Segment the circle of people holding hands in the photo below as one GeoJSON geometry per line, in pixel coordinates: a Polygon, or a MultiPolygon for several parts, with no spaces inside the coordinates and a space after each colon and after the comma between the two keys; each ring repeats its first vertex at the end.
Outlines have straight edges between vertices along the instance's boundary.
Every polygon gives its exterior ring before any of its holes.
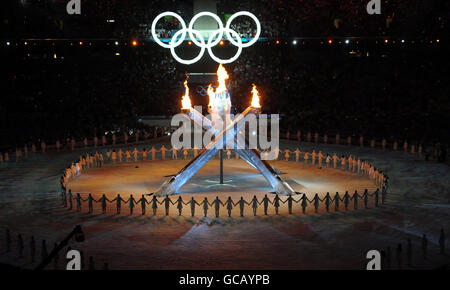
{"type": "MultiPolygon", "coordinates": [[[[152,160],[157,160],[157,153],[160,153],[160,160],[166,160],[169,153],[172,160],[177,160],[179,150],[183,153],[184,159],[187,160],[190,156],[197,157],[200,152],[199,148],[189,149],[181,149],[173,148],[169,149],[162,145],[159,150],[153,147],[148,151],[145,147],[141,151],[136,148],[133,150],[128,149],[111,150],[106,151],[106,156],[101,152],[89,153],[80,157],[78,161],[74,162],[66,169],[61,177],[61,186],[63,191],[65,191],[69,182],[81,174],[83,170],[96,167],[103,167],[105,161],[115,164],[119,164],[125,162],[134,162],[152,160]]],[[[387,187],[389,183],[389,177],[368,161],[351,155],[347,157],[344,155],[338,157],[336,153],[332,155],[321,151],[303,152],[297,148],[294,152],[288,149],[282,150],[275,148],[275,160],[294,160],[299,163],[303,159],[305,164],[310,164],[314,166],[338,169],[338,168],[363,175],[373,180],[379,188],[387,187]]],[[[269,151],[260,151],[262,157],[267,160],[269,155],[269,151]]],[[[228,149],[226,153],[228,159],[232,159],[232,152],[228,149]]],[[[234,158],[239,159],[238,153],[234,158]]]]}
{"type": "MultiPolygon", "coordinates": [[[[139,199],[135,199],[132,194],[128,199],[123,199],[119,194],[113,199],[108,199],[105,194],[96,201],[90,193],[85,199],[78,193],[74,195],[71,190],[67,190],[68,183],[89,168],[102,167],[105,161],[115,164],[126,162],[135,162],[149,160],[157,160],[157,153],[160,153],[160,160],[166,160],[166,155],[171,153],[173,161],[178,159],[178,152],[182,151],[185,160],[191,155],[195,157],[199,155],[200,149],[168,149],[163,145],[158,151],[154,146],[150,150],[144,149],[108,150],[104,157],[103,152],[98,152],[87,154],[67,168],[61,178],[61,192],[64,206],[70,209],[75,207],[77,211],[81,211],[83,202],[87,202],[89,214],[93,212],[94,203],[100,203],[103,213],[106,213],[107,203],[115,203],[117,214],[121,213],[122,204],[128,204],[130,214],[133,214],[135,206],[141,205],[141,214],[145,215],[147,206],[150,205],[155,216],[158,207],[164,205],[166,215],[169,215],[169,209],[171,205],[176,207],[180,216],[185,205],[190,207],[191,216],[195,215],[196,206],[202,206],[205,217],[210,208],[214,208],[216,217],[218,217],[221,207],[225,207],[230,217],[233,207],[239,207],[240,216],[244,216],[244,210],[246,206],[250,206],[255,216],[259,206],[263,206],[265,216],[271,205],[277,215],[282,204],[287,204],[289,214],[292,214],[294,204],[299,202],[304,215],[309,204],[313,204],[316,214],[322,202],[328,213],[332,204],[336,205],[334,210],[338,211],[342,202],[346,211],[353,201],[353,207],[356,211],[360,200],[367,209],[372,198],[376,207],[385,202],[389,184],[389,178],[369,162],[353,156],[341,156],[325,154],[320,151],[302,152],[298,148],[294,151],[275,149],[275,159],[300,162],[302,157],[305,163],[315,166],[345,170],[366,176],[373,180],[380,190],[370,193],[366,190],[361,195],[356,191],[352,194],[346,193],[341,196],[338,192],[332,197],[329,192],[321,199],[317,193],[311,200],[304,194],[299,193],[300,199],[296,200],[293,196],[289,196],[284,200],[277,195],[271,200],[266,194],[262,200],[258,200],[255,195],[250,203],[242,198],[236,202],[229,197],[226,201],[222,201],[218,197],[211,202],[206,198],[200,203],[193,198],[186,202],[180,195],[175,202],[169,196],[161,200],[154,195],[149,202],[144,195],[139,199]]],[[[231,159],[231,150],[226,150],[227,159],[231,159]]],[[[261,151],[262,156],[268,152],[261,151]]],[[[236,153],[234,158],[239,158],[236,153]]]]}
{"type": "Polygon", "coordinates": [[[385,203],[387,194],[385,188],[381,191],[378,189],[374,192],[370,194],[367,189],[360,195],[356,190],[353,195],[349,194],[347,190],[342,196],[337,192],[333,197],[329,192],[322,198],[316,193],[312,199],[308,198],[305,193],[299,193],[300,198],[296,200],[293,195],[289,195],[283,200],[277,193],[273,199],[269,198],[267,194],[260,200],[255,195],[250,202],[246,201],[242,196],[237,202],[230,197],[224,202],[218,196],[210,202],[206,196],[200,203],[193,197],[186,202],[180,195],[175,201],[168,196],[158,199],[154,194],[148,201],[146,195],[142,195],[138,200],[131,194],[129,198],[124,200],[119,193],[115,198],[110,199],[104,194],[97,200],[90,193],[84,199],[79,192],[74,196],[70,190],[66,193],[62,193],[63,205],[71,210],[75,207],[78,212],[82,211],[83,202],[87,202],[88,209],[88,213],[93,213],[94,209],[94,203],[99,203],[103,214],[107,213],[108,203],[116,205],[116,214],[121,215],[122,205],[127,204],[129,209],[129,214],[133,215],[136,206],[141,207],[141,215],[146,215],[146,210],[149,205],[152,210],[153,215],[157,216],[157,211],[160,206],[164,207],[166,216],[169,216],[170,206],[175,206],[179,216],[181,216],[185,206],[189,206],[191,218],[195,216],[197,205],[203,209],[204,217],[207,217],[209,209],[214,209],[214,214],[216,218],[220,218],[220,211],[222,207],[226,208],[228,217],[231,217],[233,208],[238,207],[240,217],[244,217],[244,213],[246,206],[250,206],[253,212],[253,216],[257,216],[257,211],[260,206],[263,206],[264,215],[268,215],[269,207],[273,207],[276,215],[279,215],[280,208],[283,204],[287,204],[289,214],[293,214],[294,208],[294,204],[300,204],[301,212],[305,215],[309,204],[313,204],[315,214],[319,213],[319,206],[324,203],[326,212],[329,213],[331,208],[334,203],[334,209],[337,213],[343,203],[345,211],[349,210],[351,203],[353,203],[353,209],[358,210],[359,201],[362,201],[365,209],[369,209],[369,202],[372,198],[376,208],[385,203]]]}

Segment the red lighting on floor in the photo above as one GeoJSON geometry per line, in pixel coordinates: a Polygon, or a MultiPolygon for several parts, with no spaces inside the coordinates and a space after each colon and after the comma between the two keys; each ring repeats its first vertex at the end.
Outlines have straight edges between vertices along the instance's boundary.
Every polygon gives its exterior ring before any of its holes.
{"type": "Polygon", "coordinates": [[[137,46],[138,44],[139,43],[135,40],[133,40],[132,43],[133,46],[137,46]]]}

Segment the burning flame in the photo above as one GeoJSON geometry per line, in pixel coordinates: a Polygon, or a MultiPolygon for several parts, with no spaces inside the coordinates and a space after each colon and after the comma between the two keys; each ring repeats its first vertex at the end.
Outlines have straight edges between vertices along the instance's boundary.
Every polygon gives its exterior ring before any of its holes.
{"type": "Polygon", "coordinates": [[[182,98],[182,102],[181,100],[182,105],[182,109],[184,110],[188,110],[192,107],[191,102],[189,95],[189,88],[187,84],[187,78],[186,81],[184,83],[185,90],[185,94],[182,98]]]}
{"type": "Polygon", "coordinates": [[[218,94],[225,92],[227,89],[226,84],[226,80],[229,79],[229,76],[226,70],[223,66],[224,65],[220,64],[217,73],[219,85],[216,90],[215,93],[218,94]]]}
{"type": "Polygon", "coordinates": [[[226,70],[222,64],[220,64],[217,71],[217,76],[219,85],[218,86],[214,91],[214,89],[211,84],[209,86],[207,91],[209,98],[209,107],[213,107],[215,105],[214,102],[216,94],[221,94],[227,91],[226,80],[228,80],[229,76],[226,70]]]}
{"type": "Polygon", "coordinates": [[[212,107],[213,107],[214,103],[215,93],[213,88],[211,84],[210,84],[207,91],[209,98],[209,105],[207,106],[212,107]]]}
{"type": "Polygon", "coordinates": [[[257,86],[253,84],[252,94],[253,94],[251,105],[251,107],[257,108],[261,108],[260,101],[260,96],[258,91],[256,87],[257,86]]]}

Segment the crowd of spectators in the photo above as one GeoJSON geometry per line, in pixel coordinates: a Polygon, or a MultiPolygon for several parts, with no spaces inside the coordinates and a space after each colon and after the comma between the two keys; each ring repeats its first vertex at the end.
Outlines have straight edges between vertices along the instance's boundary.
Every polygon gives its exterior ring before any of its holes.
{"type": "Polygon", "coordinates": [[[353,0],[298,0],[294,1],[276,0],[244,1],[240,0],[218,0],[218,10],[221,15],[232,14],[238,11],[251,11],[255,13],[262,23],[262,36],[270,38],[281,38],[331,36],[398,36],[439,35],[448,32],[448,17],[445,13],[450,11],[449,1],[437,0],[427,1],[411,0],[407,1],[401,0],[388,0],[382,1],[382,15],[369,15],[365,7],[369,1],[353,0]]]}
{"type": "Polygon", "coordinates": [[[152,51],[119,49],[104,45],[100,49],[99,45],[90,47],[86,43],[85,47],[60,48],[59,46],[44,49],[45,53],[33,47],[26,53],[13,47],[9,56],[3,55],[4,63],[4,96],[0,101],[1,135],[9,138],[2,138],[1,146],[16,144],[31,141],[36,142],[42,137],[48,142],[52,142],[58,138],[90,136],[94,133],[100,136],[106,132],[120,128],[125,129],[127,125],[137,127],[139,116],[150,115],[167,114],[175,99],[179,94],[178,83],[185,78],[184,72],[178,72],[170,52],[158,48],[152,51]]]}
{"type": "MultiPolygon", "coordinates": [[[[446,126],[449,122],[449,70],[442,60],[447,58],[439,44],[427,46],[416,44],[400,48],[388,45],[347,45],[345,49],[337,45],[320,45],[313,47],[284,45],[284,40],[280,45],[260,43],[246,49],[236,62],[226,66],[231,74],[233,104],[240,112],[247,104],[252,82],[257,85],[263,97],[263,111],[270,113],[281,113],[283,127],[315,131],[332,135],[337,133],[380,138],[393,136],[422,142],[449,141],[446,126]]],[[[0,146],[12,146],[43,137],[50,143],[52,138],[90,136],[124,127],[138,126],[137,121],[142,115],[169,115],[177,112],[187,68],[176,63],[168,50],[151,43],[141,47],[106,46],[101,42],[92,46],[34,47],[2,47],[4,96],[0,101],[1,135],[6,137],[0,146]]],[[[129,39],[142,33],[141,24],[149,24],[158,13],[168,10],[175,11],[187,19],[192,13],[188,7],[190,1],[158,1],[150,7],[147,1],[128,1],[103,0],[99,1],[82,1],[84,14],[73,19],[65,13],[58,19],[56,11],[65,8],[65,1],[31,1],[7,3],[16,12],[15,17],[3,14],[2,31],[16,35],[56,37],[67,36],[115,36],[129,39]],[[115,23],[106,23],[108,18],[115,19],[115,23]],[[78,27],[77,22],[86,25],[78,27]]],[[[386,33],[384,29],[367,30],[366,20],[365,6],[359,7],[361,1],[281,1],[275,0],[249,1],[231,1],[218,1],[218,10],[221,17],[242,10],[254,11],[262,21],[264,35],[273,37],[312,33],[316,35],[333,35],[334,31],[326,29],[336,16],[343,19],[340,25],[343,33],[357,34],[361,29],[374,36],[386,33]],[[316,27],[309,29],[308,23],[316,27]]],[[[419,22],[413,27],[398,27],[399,31],[432,35],[446,29],[446,19],[435,10],[445,11],[449,4],[444,1],[414,1],[384,1],[385,12],[392,10],[391,17],[406,24],[419,8],[421,20],[428,19],[427,23],[419,22]],[[421,33],[414,32],[414,27],[422,27],[421,33]]],[[[252,24],[237,21],[236,27],[242,33],[251,34],[252,24]]],[[[170,29],[176,27],[171,18],[160,22],[160,29],[170,29]]],[[[374,16],[374,22],[382,16],[374,16]]]]}
{"type": "MultiPolygon", "coordinates": [[[[373,137],[379,139],[393,136],[399,140],[405,139],[422,143],[440,141],[445,142],[448,137],[447,131],[450,87],[448,68],[443,61],[445,51],[440,49],[436,45],[401,48],[385,46],[368,48],[357,57],[340,48],[324,44],[309,49],[290,45],[258,44],[247,49],[237,61],[225,66],[230,73],[230,81],[233,103],[238,113],[248,106],[252,84],[256,84],[262,96],[263,112],[268,113],[279,113],[282,117],[282,128],[323,133],[373,137]]],[[[188,67],[176,63],[168,50],[155,45],[147,45],[143,47],[118,49],[107,46],[98,45],[90,47],[55,48],[56,54],[34,52],[33,48],[26,49],[27,53],[18,48],[11,48],[8,57],[15,62],[5,62],[4,95],[0,102],[1,127],[4,142],[20,144],[43,137],[49,142],[54,138],[93,136],[121,127],[138,127],[139,116],[170,115],[179,112],[180,98],[184,92],[183,84],[188,67]]],[[[190,84],[192,97],[196,100],[197,84],[190,84]]],[[[214,71],[218,65],[210,64],[214,71]]]]}
{"type": "MultiPolygon", "coordinates": [[[[243,10],[253,12],[262,23],[262,37],[273,38],[336,36],[396,36],[409,37],[436,36],[448,34],[450,3],[445,0],[382,0],[382,15],[369,15],[366,10],[367,1],[355,0],[261,0],[257,1],[243,0],[217,0],[217,13],[225,23],[226,16],[243,10]]],[[[124,1],[110,0],[82,1],[82,15],[67,15],[66,8],[67,1],[63,0],[46,1],[28,0],[26,1],[8,1],[5,5],[3,20],[0,24],[0,29],[4,35],[30,37],[100,37],[104,38],[119,37],[125,38],[138,37],[145,39],[150,37],[150,27],[153,20],[159,13],[166,11],[177,12],[187,23],[194,14],[191,0],[157,0],[153,1],[137,0],[124,1]]],[[[253,35],[256,27],[249,18],[236,19],[235,28],[241,33],[253,35]]],[[[167,18],[161,21],[157,27],[169,34],[179,26],[176,20],[167,18]]]]}
{"type": "Polygon", "coordinates": [[[248,97],[252,82],[260,87],[263,106],[269,113],[279,113],[283,116],[282,127],[293,130],[297,128],[331,134],[341,133],[383,138],[395,137],[418,141],[443,140],[447,138],[446,127],[450,120],[447,113],[450,109],[448,98],[450,92],[448,67],[442,63],[443,55],[439,49],[421,49],[369,48],[358,57],[347,54],[339,49],[325,45],[321,48],[309,49],[297,49],[290,46],[267,47],[259,46],[247,50],[240,59],[231,65],[234,93],[233,101],[242,110],[248,103],[248,97]]]}

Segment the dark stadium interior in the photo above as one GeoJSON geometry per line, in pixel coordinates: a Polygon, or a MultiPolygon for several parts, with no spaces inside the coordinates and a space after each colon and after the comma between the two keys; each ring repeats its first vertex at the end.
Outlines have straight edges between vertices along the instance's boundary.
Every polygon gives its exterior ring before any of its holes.
{"type": "MultiPolygon", "coordinates": [[[[378,269],[449,269],[448,236],[450,222],[449,135],[450,113],[450,0],[381,0],[382,14],[370,14],[366,0],[81,0],[81,14],[68,13],[68,0],[1,0],[0,25],[0,270],[12,266],[22,269],[70,269],[65,250],[84,253],[81,269],[95,269],[142,270],[257,270],[369,269],[368,254],[373,251],[379,254],[378,269]],[[198,131],[180,141],[178,133],[194,124],[198,131]],[[259,127],[245,118],[263,123],[270,114],[269,126],[259,127]],[[251,136],[261,142],[251,149],[251,136]],[[198,63],[184,64],[198,56],[198,63]],[[219,85],[208,91],[208,84],[219,85]],[[225,143],[227,148],[213,147],[225,143]],[[238,119],[232,115],[244,112],[238,119]]],[[[357,284],[340,277],[332,283],[357,284]]],[[[304,277],[288,274],[296,283],[304,277]]]]}
{"type": "MultiPolygon", "coordinates": [[[[381,138],[405,138],[419,142],[447,142],[450,77],[447,58],[449,28],[448,17],[449,1],[385,1],[386,16],[368,16],[359,1],[286,1],[264,0],[254,7],[255,1],[218,1],[219,14],[226,14],[228,7],[251,8],[262,19],[264,40],[244,51],[238,61],[228,66],[233,75],[233,94],[240,97],[249,93],[245,90],[254,82],[261,87],[265,110],[282,114],[284,126],[332,134],[337,132],[381,138]]],[[[65,1],[31,1],[6,1],[14,13],[4,14],[0,27],[3,39],[1,47],[3,95],[0,108],[2,138],[1,145],[5,149],[42,138],[52,142],[58,138],[91,136],[120,127],[138,128],[138,117],[150,115],[171,115],[179,109],[174,105],[182,92],[186,72],[214,72],[217,66],[208,56],[194,66],[177,65],[168,51],[150,41],[149,25],[156,14],[170,8],[187,14],[193,1],[119,1],[113,0],[83,1],[83,16],[67,15],[64,11],[65,1]],[[139,44],[135,47],[130,43],[136,39],[139,44]],[[114,19],[115,23],[107,23],[105,19],[114,19]]],[[[185,44],[177,51],[182,55],[198,52],[198,48],[185,44]]],[[[216,49],[225,55],[232,55],[236,49],[231,45],[216,49]]],[[[243,105],[236,96],[234,105],[242,110],[243,105]]]]}

